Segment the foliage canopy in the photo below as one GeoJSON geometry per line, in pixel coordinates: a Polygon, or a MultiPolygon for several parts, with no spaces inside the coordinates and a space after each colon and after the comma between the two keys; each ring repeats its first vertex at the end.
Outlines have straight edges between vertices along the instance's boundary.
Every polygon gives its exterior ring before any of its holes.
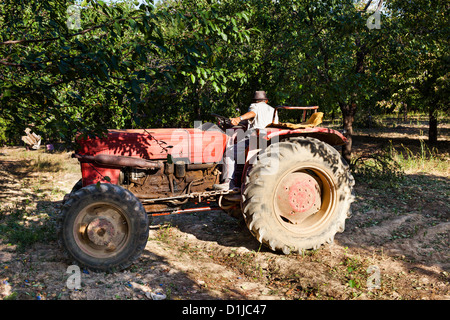
{"type": "Polygon", "coordinates": [[[380,29],[369,28],[368,18],[375,13],[369,10],[372,1],[334,0],[284,0],[274,1],[252,0],[191,0],[147,2],[85,0],[81,2],[54,0],[37,1],[5,0],[0,3],[0,122],[4,128],[0,136],[17,137],[26,126],[34,126],[34,130],[50,139],[73,140],[75,132],[100,133],[109,128],[154,127],[191,127],[194,120],[210,120],[210,112],[232,116],[246,111],[252,94],[256,90],[267,90],[271,105],[319,105],[324,112],[342,111],[345,129],[350,136],[356,111],[367,113],[378,112],[385,101],[407,104],[410,110],[419,109],[436,118],[436,110],[446,110],[448,97],[448,3],[442,1],[378,1],[380,29]]]}

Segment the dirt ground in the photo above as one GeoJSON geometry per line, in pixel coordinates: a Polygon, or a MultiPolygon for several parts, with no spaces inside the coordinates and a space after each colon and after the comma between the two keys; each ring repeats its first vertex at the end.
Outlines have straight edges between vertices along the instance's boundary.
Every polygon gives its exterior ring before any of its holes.
{"type": "MultiPolygon", "coordinates": [[[[55,218],[62,199],[80,177],[77,161],[70,158],[70,153],[49,154],[43,151],[25,151],[23,147],[3,147],[0,151],[0,299],[35,300],[152,300],[152,294],[164,293],[166,300],[204,300],[208,299],[245,300],[285,300],[302,299],[325,300],[373,299],[392,300],[450,300],[449,284],[450,262],[450,226],[448,152],[443,161],[446,169],[435,172],[418,172],[406,174],[406,179],[395,186],[374,186],[358,178],[355,188],[356,200],[352,207],[352,217],[347,220],[345,231],[336,236],[334,243],[325,245],[319,249],[298,254],[284,255],[261,247],[244,225],[220,210],[188,214],[154,217],[150,227],[150,236],[144,252],[138,261],[125,271],[110,274],[81,270],[81,289],[69,289],[67,283],[71,262],[65,260],[57,244],[54,232],[55,218]]],[[[386,136],[368,132],[355,137],[355,154],[376,150],[386,143],[386,136]]],[[[399,144],[403,142],[402,129],[397,128],[397,136],[391,136],[392,132],[383,132],[399,144]]],[[[442,143],[448,144],[447,136],[442,143]]]]}

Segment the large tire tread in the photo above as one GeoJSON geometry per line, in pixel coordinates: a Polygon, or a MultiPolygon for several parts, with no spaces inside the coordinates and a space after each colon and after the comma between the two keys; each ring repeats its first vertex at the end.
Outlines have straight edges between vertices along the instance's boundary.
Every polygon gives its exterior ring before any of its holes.
{"type": "Polygon", "coordinates": [[[63,205],[59,214],[57,224],[57,233],[58,243],[63,251],[64,256],[78,264],[88,268],[93,271],[104,272],[112,272],[128,268],[132,263],[138,259],[145,247],[148,239],[149,225],[149,218],[144,209],[141,203],[132,193],[125,189],[116,185],[103,183],[99,185],[90,185],[73,192],[63,205]],[[72,215],[76,215],[77,210],[86,203],[97,201],[100,199],[103,201],[111,201],[118,205],[122,206],[123,210],[127,212],[128,218],[133,226],[130,245],[120,254],[121,258],[116,260],[107,261],[91,259],[82,259],[79,250],[74,243],[70,236],[71,230],[68,230],[68,225],[72,215]]]}
{"type": "Polygon", "coordinates": [[[274,251],[281,251],[286,254],[293,252],[301,252],[307,249],[317,249],[323,244],[333,242],[335,233],[345,231],[345,221],[350,215],[350,206],[354,198],[352,188],[354,184],[354,180],[351,174],[348,166],[337,150],[329,145],[315,138],[297,137],[280,142],[276,145],[271,145],[259,156],[258,161],[246,175],[242,194],[243,196],[242,209],[244,218],[250,231],[256,238],[260,242],[264,244],[274,251]],[[294,244],[287,239],[283,234],[282,228],[278,228],[269,218],[272,210],[267,199],[271,196],[267,188],[264,173],[267,172],[267,165],[262,163],[269,155],[275,147],[278,147],[278,159],[280,163],[284,161],[293,161],[292,159],[301,155],[298,153],[308,149],[318,161],[325,159],[325,162],[332,163],[331,167],[334,173],[340,180],[340,190],[339,194],[341,206],[340,212],[337,220],[320,234],[310,238],[297,239],[294,244]]]}

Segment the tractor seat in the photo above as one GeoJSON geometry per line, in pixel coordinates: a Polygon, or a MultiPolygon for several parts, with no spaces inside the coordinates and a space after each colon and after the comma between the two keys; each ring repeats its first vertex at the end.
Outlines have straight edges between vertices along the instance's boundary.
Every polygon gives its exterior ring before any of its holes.
{"type": "Polygon", "coordinates": [[[299,124],[287,123],[272,123],[267,126],[267,128],[273,128],[292,129],[297,129],[312,128],[317,126],[322,123],[323,116],[323,112],[316,112],[311,115],[311,116],[307,121],[299,124]]]}

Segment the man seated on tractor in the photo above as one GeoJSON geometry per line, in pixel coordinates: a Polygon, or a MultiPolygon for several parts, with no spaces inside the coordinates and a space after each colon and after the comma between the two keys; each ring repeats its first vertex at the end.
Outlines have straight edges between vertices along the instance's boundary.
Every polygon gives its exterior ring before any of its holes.
{"type": "Polygon", "coordinates": [[[263,129],[273,121],[274,123],[278,123],[278,114],[273,120],[275,109],[267,104],[268,100],[265,91],[256,91],[252,100],[252,102],[247,113],[235,118],[230,118],[231,123],[234,125],[238,125],[240,121],[248,120],[248,128],[244,138],[240,140],[235,144],[233,138],[229,139],[225,153],[223,162],[222,183],[212,186],[217,190],[227,190],[235,188],[235,174],[236,163],[235,152],[237,157],[245,162],[245,150],[248,144],[249,139],[248,138],[251,130],[258,129],[263,129]]]}

